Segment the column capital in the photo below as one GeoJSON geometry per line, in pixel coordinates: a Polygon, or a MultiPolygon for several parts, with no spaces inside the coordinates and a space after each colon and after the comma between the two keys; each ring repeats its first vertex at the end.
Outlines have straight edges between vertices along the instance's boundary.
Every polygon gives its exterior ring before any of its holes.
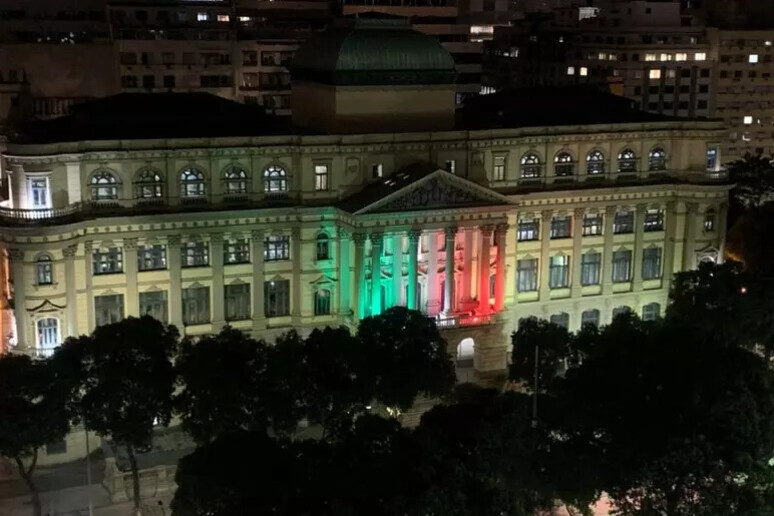
{"type": "Polygon", "coordinates": [[[23,260],[24,256],[24,251],[17,248],[9,248],[8,251],[9,258],[14,261],[19,261],[23,260]]]}
{"type": "Polygon", "coordinates": [[[172,235],[167,237],[167,245],[170,247],[179,247],[181,244],[181,239],[180,235],[172,235]]]}
{"type": "Polygon", "coordinates": [[[494,230],[495,226],[490,224],[488,225],[483,225],[479,227],[481,231],[484,236],[491,236],[491,235],[494,230]]]}
{"type": "Polygon", "coordinates": [[[372,244],[377,245],[381,245],[383,241],[384,236],[384,232],[374,232],[370,233],[370,238],[372,242],[372,244]]]}
{"type": "Polygon", "coordinates": [[[265,229],[253,229],[251,232],[251,238],[255,241],[263,241],[265,233],[265,229]]]}
{"type": "Polygon", "coordinates": [[[133,250],[137,248],[137,244],[138,240],[137,238],[124,238],[123,241],[123,246],[125,250],[133,250]]]}
{"type": "Polygon", "coordinates": [[[209,234],[211,244],[213,244],[218,245],[223,243],[223,234],[221,233],[210,233],[210,236],[209,234]]]}
{"type": "Polygon", "coordinates": [[[347,229],[343,228],[338,228],[338,236],[340,239],[344,239],[349,238],[351,234],[347,229]]]}
{"type": "Polygon", "coordinates": [[[450,227],[445,227],[444,229],[444,233],[447,240],[450,239],[454,239],[458,231],[458,227],[454,226],[450,227]]]}
{"type": "Polygon", "coordinates": [[[354,233],[353,234],[353,240],[356,246],[361,247],[364,245],[367,238],[366,234],[362,232],[356,232],[354,233]]]}
{"type": "Polygon", "coordinates": [[[89,240],[84,242],[84,247],[86,255],[87,254],[91,253],[91,252],[93,248],[93,241],[89,240]]]}
{"type": "Polygon", "coordinates": [[[576,208],[574,211],[574,215],[576,219],[580,219],[581,218],[585,215],[586,211],[586,209],[584,208],[576,208]]]}
{"type": "Polygon", "coordinates": [[[509,227],[507,223],[501,223],[496,225],[495,230],[495,234],[496,232],[499,236],[507,232],[508,228],[509,227]]]}
{"type": "Polygon", "coordinates": [[[647,203],[639,203],[637,204],[636,205],[636,209],[637,213],[644,213],[647,209],[647,203]]]}
{"type": "Polygon", "coordinates": [[[608,217],[611,217],[615,215],[618,210],[618,206],[608,206],[605,208],[605,212],[608,217]]]}
{"type": "Polygon", "coordinates": [[[698,203],[692,202],[687,202],[686,205],[686,212],[690,214],[694,214],[697,213],[698,209],[698,203]]]}
{"type": "Polygon", "coordinates": [[[299,239],[301,235],[301,228],[297,226],[295,226],[291,228],[291,236],[295,241],[295,239],[299,239]]]}
{"type": "Polygon", "coordinates": [[[414,244],[418,243],[418,242],[421,237],[421,230],[413,229],[412,229],[408,231],[408,239],[409,237],[411,243],[414,244]]]}
{"type": "Polygon", "coordinates": [[[554,210],[546,209],[548,210],[542,210],[541,213],[541,217],[543,221],[550,221],[553,216],[554,210]]]}
{"type": "Polygon", "coordinates": [[[76,255],[78,247],[77,243],[64,248],[63,249],[63,254],[65,258],[72,258],[76,255]]]}

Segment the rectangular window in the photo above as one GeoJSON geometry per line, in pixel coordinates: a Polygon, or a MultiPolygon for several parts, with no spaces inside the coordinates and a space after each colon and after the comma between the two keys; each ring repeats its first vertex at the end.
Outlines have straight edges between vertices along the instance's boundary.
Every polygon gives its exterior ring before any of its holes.
{"type": "Polygon", "coordinates": [[[182,267],[192,267],[209,266],[209,245],[205,242],[186,242],[181,248],[181,257],[182,267]]]}
{"type": "Polygon", "coordinates": [[[372,164],[372,177],[375,178],[379,178],[383,177],[383,164],[381,163],[374,163],[376,164],[372,164]]]}
{"type": "Polygon", "coordinates": [[[33,177],[28,179],[28,189],[31,209],[45,209],[50,207],[50,200],[48,184],[48,177],[33,177]]]}
{"type": "Polygon", "coordinates": [[[95,296],[94,300],[95,314],[95,321],[97,326],[101,326],[113,323],[118,322],[124,318],[124,310],[123,295],[117,294],[115,295],[107,295],[95,296]]]}
{"type": "Polygon", "coordinates": [[[550,258],[549,269],[549,289],[567,288],[569,285],[569,263],[570,259],[569,256],[554,256],[550,258]]]}
{"type": "Polygon", "coordinates": [[[314,165],[314,191],[327,191],[329,187],[328,183],[329,179],[328,169],[328,165],[322,164],[314,165]]]}
{"type": "Polygon", "coordinates": [[[651,248],[643,249],[642,278],[646,280],[653,279],[661,278],[661,260],[662,252],[661,248],[655,247],[651,248]]]}
{"type": "Polygon", "coordinates": [[[95,249],[93,252],[93,274],[97,275],[102,274],[120,273],[123,271],[122,254],[122,249],[114,247],[107,249],[95,249]]]}
{"type": "Polygon", "coordinates": [[[138,80],[136,76],[129,75],[121,76],[121,87],[125,89],[138,88],[138,80]]]}
{"type": "Polygon", "coordinates": [[[53,265],[49,257],[45,257],[38,260],[36,264],[36,281],[38,285],[49,285],[53,284],[53,265]]]}
{"type": "Polygon", "coordinates": [[[661,231],[663,230],[663,211],[659,209],[648,209],[645,214],[644,225],[644,229],[646,232],[661,231]]]}
{"type": "Polygon", "coordinates": [[[456,174],[456,160],[446,160],[445,165],[445,170],[448,172],[452,174],[456,174]]]}
{"type": "Polygon", "coordinates": [[[167,300],[167,291],[157,291],[153,292],[144,292],[139,294],[139,316],[148,315],[164,323],[168,323],[167,300]]]}
{"type": "Polygon", "coordinates": [[[195,287],[182,290],[183,314],[183,321],[184,325],[188,325],[205,324],[210,322],[210,291],[209,287],[195,287]]]}
{"type": "Polygon", "coordinates": [[[661,70],[659,69],[650,69],[649,72],[649,78],[652,80],[660,79],[661,77],[661,70]]]}
{"type": "Polygon", "coordinates": [[[327,289],[320,289],[315,291],[314,298],[314,313],[316,316],[325,315],[330,315],[331,311],[331,291],[327,289]]]}
{"type": "Polygon", "coordinates": [[[581,261],[581,284],[584,286],[593,285],[597,285],[600,283],[601,271],[601,263],[602,257],[601,253],[595,252],[582,254],[581,261]]]}
{"type": "Polygon", "coordinates": [[[594,236],[601,235],[603,231],[603,219],[602,215],[598,214],[593,214],[589,215],[585,215],[583,219],[583,236],[594,236]]]}
{"type": "Polygon", "coordinates": [[[517,261],[517,290],[520,292],[531,292],[537,290],[538,270],[538,259],[523,259],[517,261]]]}
{"type": "Polygon", "coordinates": [[[694,54],[694,59],[697,61],[705,61],[706,59],[706,53],[702,52],[698,52],[694,54]]]}
{"type": "Polygon", "coordinates": [[[155,87],[155,76],[153,75],[144,75],[143,78],[143,88],[147,88],[150,89],[155,87]]]}
{"type": "Polygon", "coordinates": [[[550,238],[555,239],[567,238],[571,237],[571,216],[564,216],[562,217],[555,217],[551,219],[550,238]]]}
{"type": "Polygon", "coordinates": [[[505,179],[506,173],[506,156],[494,156],[493,181],[501,181],[505,179]]]}
{"type": "Polygon", "coordinates": [[[163,82],[164,88],[175,88],[176,86],[176,77],[173,75],[165,75],[163,78],[163,82]]]}
{"type": "Polygon", "coordinates": [[[250,245],[248,239],[236,239],[234,240],[229,240],[224,243],[224,264],[241,264],[250,262],[250,245]]]}
{"type": "Polygon", "coordinates": [[[707,152],[707,171],[716,171],[718,162],[718,151],[717,147],[708,147],[707,152]]]}
{"type": "Polygon", "coordinates": [[[520,220],[518,223],[517,237],[519,241],[532,241],[539,240],[539,222],[536,218],[531,220],[520,220]]]}
{"type": "Polygon", "coordinates": [[[239,284],[237,285],[225,285],[225,317],[227,321],[245,320],[250,318],[250,284],[239,284]]]}
{"type": "Polygon", "coordinates": [[[616,212],[614,220],[613,229],[615,234],[621,234],[632,233],[634,230],[634,216],[633,212],[627,211],[623,212],[616,212]]]}
{"type": "Polygon", "coordinates": [[[290,289],[290,280],[274,280],[264,282],[264,292],[265,296],[264,303],[265,303],[264,310],[266,317],[274,317],[285,316],[290,313],[289,293],[290,289]]]}
{"type": "Polygon", "coordinates": [[[265,238],[264,255],[265,261],[273,261],[290,260],[290,237],[283,235],[273,235],[265,238]]]}
{"type": "Polygon", "coordinates": [[[137,255],[138,263],[138,270],[140,271],[157,270],[166,269],[167,265],[166,258],[166,246],[161,244],[139,246],[137,255]]]}
{"type": "Polygon", "coordinates": [[[600,314],[599,310],[591,309],[583,312],[581,316],[581,326],[592,325],[598,328],[600,320],[600,314]]]}
{"type": "Polygon", "coordinates": [[[629,282],[631,279],[631,264],[632,254],[631,250],[622,250],[613,252],[612,269],[612,281],[617,283],[624,282],[629,282]]]}

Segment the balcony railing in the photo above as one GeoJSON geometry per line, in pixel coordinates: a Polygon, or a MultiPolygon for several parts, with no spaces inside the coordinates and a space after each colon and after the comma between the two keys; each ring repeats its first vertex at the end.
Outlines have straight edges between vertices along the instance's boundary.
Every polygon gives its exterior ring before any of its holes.
{"type": "Polygon", "coordinates": [[[476,326],[490,324],[493,319],[493,314],[481,315],[463,314],[465,315],[439,316],[436,320],[437,327],[442,329],[447,328],[470,326],[476,326]]]}

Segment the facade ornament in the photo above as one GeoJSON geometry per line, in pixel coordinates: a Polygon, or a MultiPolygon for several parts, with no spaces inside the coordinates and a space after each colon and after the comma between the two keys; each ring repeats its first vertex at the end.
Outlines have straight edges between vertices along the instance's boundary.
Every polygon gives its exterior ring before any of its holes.
{"type": "Polygon", "coordinates": [[[412,245],[416,245],[421,237],[421,231],[419,230],[413,229],[408,232],[408,236],[410,241],[412,245]]]}
{"type": "Polygon", "coordinates": [[[133,250],[137,248],[137,244],[138,240],[137,238],[126,238],[124,239],[123,240],[123,246],[125,250],[133,250]]]}
{"type": "Polygon", "coordinates": [[[506,233],[509,227],[507,223],[501,223],[496,225],[495,229],[495,233],[499,236],[500,236],[506,233]]]}
{"type": "Polygon", "coordinates": [[[12,248],[8,249],[8,254],[11,261],[22,261],[24,257],[24,251],[17,248],[12,248]]]}
{"type": "Polygon", "coordinates": [[[76,253],[77,253],[78,245],[74,244],[63,248],[62,252],[65,258],[71,258],[75,257],[76,253]]]}
{"type": "Polygon", "coordinates": [[[253,229],[251,232],[251,236],[252,240],[257,241],[263,241],[265,234],[265,230],[261,229],[253,229]]]}
{"type": "Polygon", "coordinates": [[[365,243],[367,236],[365,233],[360,232],[357,232],[353,233],[353,240],[356,246],[360,246],[362,247],[365,243]]]}
{"type": "Polygon", "coordinates": [[[447,240],[453,240],[456,236],[458,229],[457,227],[445,227],[444,230],[445,236],[447,240]]]}
{"type": "Polygon", "coordinates": [[[181,244],[181,239],[180,235],[171,235],[167,237],[167,242],[168,246],[173,247],[179,247],[181,244]]]}
{"type": "Polygon", "coordinates": [[[221,245],[223,242],[223,234],[221,233],[211,233],[210,236],[210,240],[211,244],[217,245],[221,245]]]}

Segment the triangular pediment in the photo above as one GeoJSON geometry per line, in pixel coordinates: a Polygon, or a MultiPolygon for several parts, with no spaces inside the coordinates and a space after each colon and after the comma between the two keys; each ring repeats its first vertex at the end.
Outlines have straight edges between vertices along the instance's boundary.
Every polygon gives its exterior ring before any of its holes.
{"type": "Polygon", "coordinates": [[[508,198],[487,188],[443,170],[438,170],[416,181],[397,190],[355,212],[356,214],[398,212],[424,210],[473,207],[480,206],[493,206],[510,204],[508,198]]]}

